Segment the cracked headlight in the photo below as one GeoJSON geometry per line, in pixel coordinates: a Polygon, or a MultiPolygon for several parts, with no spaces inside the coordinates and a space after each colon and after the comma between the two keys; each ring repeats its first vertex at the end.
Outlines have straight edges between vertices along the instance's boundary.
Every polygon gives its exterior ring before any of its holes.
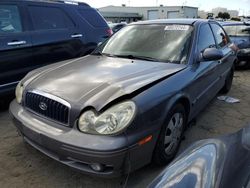
{"type": "Polygon", "coordinates": [[[15,93],[17,102],[18,102],[20,105],[22,101],[23,89],[24,91],[23,86],[21,82],[21,80],[16,87],[15,93]]]}
{"type": "Polygon", "coordinates": [[[96,115],[94,111],[90,110],[85,112],[80,116],[78,124],[78,127],[81,132],[93,134],[99,134],[108,135],[115,134],[122,131],[123,130],[130,124],[134,117],[136,112],[136,106],[134,102],[130,101],[126,101],[113,106],[98,116],[96,115]]]}

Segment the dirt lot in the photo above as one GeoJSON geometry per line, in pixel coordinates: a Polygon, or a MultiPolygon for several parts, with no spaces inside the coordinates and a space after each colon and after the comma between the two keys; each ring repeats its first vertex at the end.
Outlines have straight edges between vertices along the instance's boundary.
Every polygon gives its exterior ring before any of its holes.
{"type": "MultiPolygon", "coordinates": [[[[7,108],[1,105],[0,120],[0,188],[15,187],[69,187],[103,187],[121,187],[124,185],[125,177],[114,179],[104,179],[87,176],[73,170],[45,156],[28,145],[23,143],[21,137],[19,137],[9,117],[7,108]]],[[[199,116],[195,125],[189,128],[185,134],[185,139],[181,146],[181,151],[194,141],[196,140],[218,136],[223,134],[235,132],[247,124],[250,120],[250,70],[245,71],[239,71],[235,73],[235,75],[233,87],[229,95],[241,99],[240,103],[234,104],[229,104],[219,101],[215,98],[199,116]]],[[[127,187],[144,187],[164,168],[151,165],[149,165],[133,173],[129,177],[127,187]]]]}

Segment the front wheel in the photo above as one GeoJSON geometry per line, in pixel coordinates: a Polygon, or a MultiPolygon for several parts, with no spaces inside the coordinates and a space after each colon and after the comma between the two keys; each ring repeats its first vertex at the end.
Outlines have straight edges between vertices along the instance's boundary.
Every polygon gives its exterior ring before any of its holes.
{"type": "Polygon", "coordinates": [[[186,123],[186,118],[187,120],[185,109],[182,104],[178,104],[172,108],[167,116],[166,120],[163,126],[156,145],[153,158],[153,161],[158,164],[163,165],[169,163],[175,156],[178,150],[181,140],[182,136],[186,123]]]}

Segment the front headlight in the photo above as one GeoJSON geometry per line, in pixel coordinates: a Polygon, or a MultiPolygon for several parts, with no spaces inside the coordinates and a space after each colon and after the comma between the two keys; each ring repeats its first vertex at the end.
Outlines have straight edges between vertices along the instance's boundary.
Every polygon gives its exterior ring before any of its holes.
{"type": "Polygon", "coordinates": [[[23,86],[20,81],[17,86],[15,91],[16,99],[19,104],[22,102],[23,88],[23,86]]]}
{"type": "Polygon", "coordinates": [[[130,101],[126,101],[113,106],[98,116],[91,110],[85,112],[81,115],[79,119],[78,126],[79,130],[85,133],[109,135],[118,133],[124,129],[130,124],[134,117],[136,112],[136,106],[134,102],[130,101]]]}

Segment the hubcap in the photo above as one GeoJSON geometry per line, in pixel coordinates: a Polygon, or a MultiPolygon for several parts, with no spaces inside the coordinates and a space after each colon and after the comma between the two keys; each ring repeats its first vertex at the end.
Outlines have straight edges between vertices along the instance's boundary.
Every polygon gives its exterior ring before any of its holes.
{"type": "Polygon", "coordinates": [[[171,118],[168,125],[166,130],[164,142],[165,152],[166,154],[170,155],[174,152],[180,141],[183,127],[183,114],[181,113],[175,113],[171,118]]]}

